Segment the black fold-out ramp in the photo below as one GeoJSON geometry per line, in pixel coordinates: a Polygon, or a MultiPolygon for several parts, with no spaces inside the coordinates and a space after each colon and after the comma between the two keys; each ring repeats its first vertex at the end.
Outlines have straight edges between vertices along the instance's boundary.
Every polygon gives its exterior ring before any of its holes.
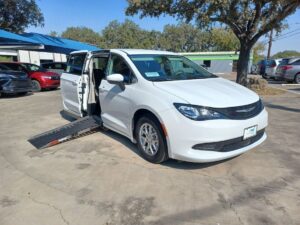
{"type": "Polygon", "coordinates": [[[102,126],[102,121],[100,117],[96,116],[87,116],[82,118],[81,118],[69,123],[65,125],[51,130],[35,136],[30,138],[28,141],[34,146],[38,149],[46,148],[77,137],[82,136],[87,133],[93,131],[102,126]]]}

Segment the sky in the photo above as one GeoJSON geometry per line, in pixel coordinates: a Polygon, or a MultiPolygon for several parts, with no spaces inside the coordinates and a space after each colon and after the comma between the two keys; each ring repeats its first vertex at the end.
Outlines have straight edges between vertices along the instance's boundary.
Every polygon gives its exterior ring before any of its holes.
{"type": "MultiPolygon", "coordinates": [[[[91,28],[99,33],[103,28],[107,26],[110,21],[115,20],[122,22],[126,19],[130,19],[139,25],[141,28],[149,30],[157,30],[162,31],[164,26],[168,24],[177,24],[179,21],[172,17],[168,16],[162,16],[158,18],[151,18],[149,17],[141,19],[137,16],[126,16],[125,11],[127,4],[127,0],[37,0],[37,3],[44,15],[45,21],[44,27],[29,27],[25,32],[35,32],[44,34],[48,34],[52,31],[55,31],[59,33],[63,32],[67,27],[74,26],[83,26],[91,28]]],[[[290,27],[282,33],[282,36],[273,42],[272,54],[285,50],[295,50],[300,52],[300,9],[294,14],[292,15],[286,20],[290,27]]],[[[267,42],[267,38],[263,37],[260,41],[267,42]]]]}

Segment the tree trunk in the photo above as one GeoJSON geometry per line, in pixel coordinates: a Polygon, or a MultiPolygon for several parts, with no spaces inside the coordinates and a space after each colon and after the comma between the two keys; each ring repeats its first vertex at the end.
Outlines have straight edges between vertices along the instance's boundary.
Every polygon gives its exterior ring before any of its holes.
{"type": "Polygon", "coordinates": [[[251,45],[241,44],[240,52],[238,61],[237,66],[237,77],[236,82],[244,86],[247,86],[247,77],[249,69],[249,62],[251,50],[251,45]]]}

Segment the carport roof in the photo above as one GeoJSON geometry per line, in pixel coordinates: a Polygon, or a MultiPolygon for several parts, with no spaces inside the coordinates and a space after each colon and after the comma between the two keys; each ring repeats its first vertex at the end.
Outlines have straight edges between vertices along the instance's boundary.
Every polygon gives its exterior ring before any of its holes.
{"type": "Polygon", "coordinates": [[[68,39],[49,36],[36,33],[26,33],[21,35],[24,37],[29,38],[45,46],[45,51],[50,52],[61,53],[68,54],[73,51],[81,50],[85,50],[92,51],[101,50],[98,47],[84,43],[68,39]]]}
{"type": "Polygon", "coordinates": [[[73,51],[81,50],[85,50],[92,51],[100,50],[98,47],[84,43],[68,39],[56,37],[35,33],[25,33],[20,35],[5,31],[0,29],[0,48],[27,49],[37,49],[40,51],[68,54],[73,51]]]}
{"type": "Polygon", "coordinates": [[[19,49],[21,47],[25,49],[39,48],[43,48],[43,46],[38,42],[29,38],[16,34],[0,29],[0,47],[3,48],[15,48],[19,49]]]}

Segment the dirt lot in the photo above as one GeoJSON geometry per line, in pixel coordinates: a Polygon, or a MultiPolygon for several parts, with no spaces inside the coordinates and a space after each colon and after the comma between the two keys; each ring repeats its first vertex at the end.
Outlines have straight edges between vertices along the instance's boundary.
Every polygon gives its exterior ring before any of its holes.
{"type": "Polygon", "coordinates": [[[43,150],[37,150],[26,141],[28,137],[69,122],[60,116],[61,104],[60,91],[51,91],[18,98],[2,98],[0,108],[1,115],[0,122],[0,225],[86,225],[90,224],[109,225],[119,224],[123,225],[158,224],[170,225],[189,224],[217,225],[278,224],[300,225],[300,149],[299,144],[300,122],[300,95],[289,93],[279,96],[264,98],[270,117],[270,125],[267,131],[269,137],[263,145],[243,155],[227,161],[213,164],[196,164],[180,162],[173,160],[161,165],[153,165],[143,160],[136,152],[136,147],[125,138],[112,132],[99,132],[43,150]]]}

